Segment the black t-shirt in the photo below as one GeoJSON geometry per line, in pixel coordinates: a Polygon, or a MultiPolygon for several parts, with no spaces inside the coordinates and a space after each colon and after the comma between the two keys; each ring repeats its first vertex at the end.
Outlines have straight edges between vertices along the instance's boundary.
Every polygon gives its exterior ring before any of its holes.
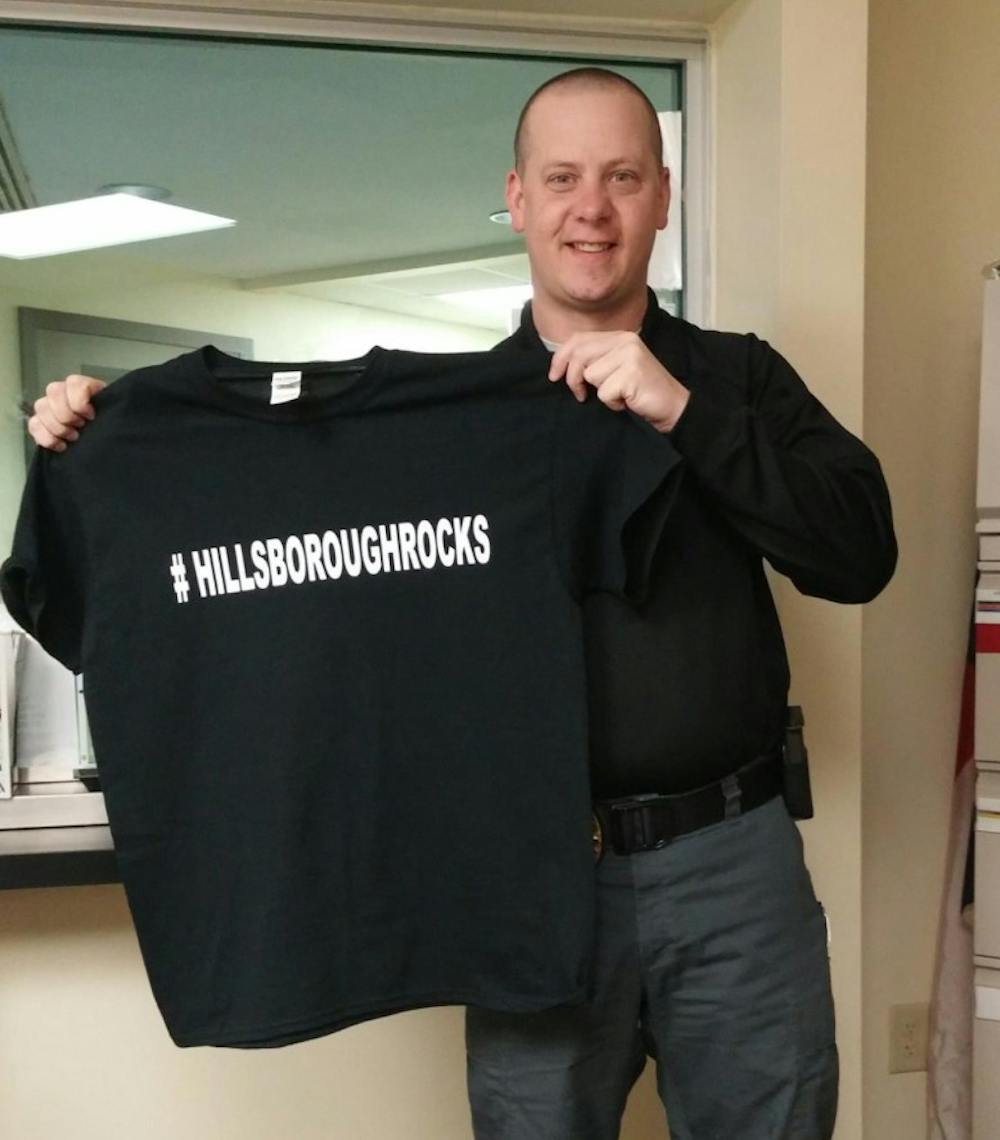
{"type": "Polygon", "coordinates": [[[95,398],[96,420],[66,453],[35,452],[10,556],[0,571],[3,597],[16,619],[65,665],[84,674],[86,701],[117,857],[152,990],[176,1045],[280,1046],[400,1010],[438,1003],[528,1011],[586,999],[591,978],[593,891],[581,598],[596,589],[639,600],[657,534],[669,509],[678,457],[668,441],[630,413],[618,414],[546,380],[548,353],[434,355],[376,349],[352,365],[248,364],[207,347],[121,378],[95,398]],[[289,402],[268,403],[272,371],[303,371],[302,394],[289,402]]]}

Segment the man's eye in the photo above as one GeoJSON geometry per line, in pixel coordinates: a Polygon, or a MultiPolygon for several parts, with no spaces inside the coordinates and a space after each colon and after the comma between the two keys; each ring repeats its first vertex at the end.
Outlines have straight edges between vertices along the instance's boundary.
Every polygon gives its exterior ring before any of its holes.
{"type": "Polygon", "coordinates": [[[556,185],[567,185],[571,180],[571,175],[565,173],[550,175],[548,183],[556,185]]]}
{"type": "Polygon", "coordinates": [[[631,171],[623,170],[614,172],[613,178],[618,181],[630,181],[635,179],[635,174],[631,171]]]}

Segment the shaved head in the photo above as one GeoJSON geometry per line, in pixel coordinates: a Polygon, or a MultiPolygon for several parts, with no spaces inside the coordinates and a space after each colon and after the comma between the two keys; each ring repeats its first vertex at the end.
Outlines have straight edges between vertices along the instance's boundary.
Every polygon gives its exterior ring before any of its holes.
{"type": "Polygon", "coordinates": [[[514,140],[514,164],[517,171],[522,173],[527,152],[530,148],[530,130],[529,113],[536,100],[545,93],[551,91],[570,92],[575,89],[586,90],[614,90],[630,92],[640,101],[645,110],[648,121],[648,137],[658,168],[663,166],[662,135],[655,108],[643,91],[634,83],[616,72],[598,67],[581,67],[559,74],[548,80],[536,89],[524,105],[517,123],[514,140]]]}

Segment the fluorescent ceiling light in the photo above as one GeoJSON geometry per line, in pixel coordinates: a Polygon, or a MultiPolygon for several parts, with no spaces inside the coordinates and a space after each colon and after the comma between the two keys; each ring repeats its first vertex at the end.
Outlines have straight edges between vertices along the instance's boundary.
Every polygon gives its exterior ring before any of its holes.
{"type": "Polygon", "coordinates": [[[114,193],[65,203],[0,213],[0,257],[27,259],[202,231],[234,225],[233,220],[123,193],[114,193]]]}
{"type": "Polygon", "coordinates": [[[512,308],[519,307],[532,297],[532,288],[530,284],[483,288],[440,294],[436,295],[437,299],[452,304],[489,314],[506,313],[512,308]]]}

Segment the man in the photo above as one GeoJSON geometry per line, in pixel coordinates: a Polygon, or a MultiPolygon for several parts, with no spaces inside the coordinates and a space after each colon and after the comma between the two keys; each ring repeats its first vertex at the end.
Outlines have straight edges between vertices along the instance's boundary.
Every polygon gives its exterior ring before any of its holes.
{"type": "MultiPolygon", "coordinates": [[[[614,1140],[630,1088],[651,1055],[674,1140],[830,1140],[836,1113],[838,1070],[825,917],[802,857],[802,841],[781,793],[781,754],[789,677],[781,633],[763,570],[763,558],[806,593],[842,602],[866,602],[888,582],[897,559],[888,496],[876,458],[815,400],[786,361],[757,337],[704,331],[660,311],[645,281],[654,235],[667,224],[671,190],[654,109],[639,89],[610,71],[583,67],[554,78],[532,95],[519,121],[506,194],[514,229],[525,234],[535,292],[517,332],[494,350],[514,354],[542,342],[553,351],[549,378],[651,422],[684,460],[684,476],[652,569],[649,599],[638,609],[600,593],[586,601],[592,783],[598,820],[596,981],[588,1003],[530,1014],[467,1010],[468,1082],[476,1140],[614,1140]]],[[[88,401],[101,382],[77,376],[49,386],[28,425],[37,443],[62,450],[94,412],[88,401]]]]}

